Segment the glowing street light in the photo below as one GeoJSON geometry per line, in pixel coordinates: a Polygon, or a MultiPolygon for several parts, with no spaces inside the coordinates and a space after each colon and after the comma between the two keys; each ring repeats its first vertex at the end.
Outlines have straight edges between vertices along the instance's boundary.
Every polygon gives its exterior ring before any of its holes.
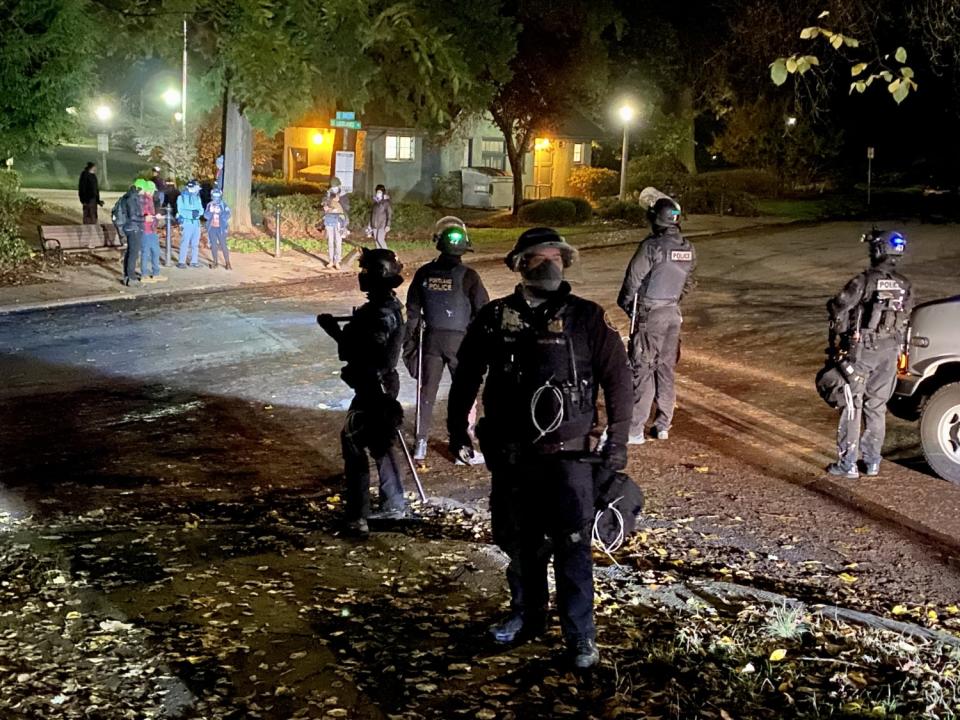
{"type": "Polygon", "coordinates": [[[179,123],[183,120],[183,113],[179,111],[178,111],[174,113],[174,117],[175,121],[179,123]]]}
{"type": "Polygon", "coordinates": [[[113,110],[109,105],[101,104],[95,107],[94,112],[95,117],[102,123],[107,123],[113,118],[113,110]]]}
{"type": "Polygon", "coordinates": [[[164,102],[168,107],[173,108],[180,106],[181,94],[176,88],[169,88],[161,95],[164,102]]]}
{"type": "Polygon", "coordinates": [[[624,103],[619,107],[617,112],[620,119],[623,124],[623,138],[622,155],[619,200],[624,201],[626,197],[626,187],[628,152],[628,128],[635,115],[635,110],[630,104],[624,103]]]}
{"type": "Polygon", "coordinates": [[[785,122],[786,122],[787,127],[792,127],[796,126],[798,121],[796,117],[794,116],[791,116],[787,117],[785,122]]]}

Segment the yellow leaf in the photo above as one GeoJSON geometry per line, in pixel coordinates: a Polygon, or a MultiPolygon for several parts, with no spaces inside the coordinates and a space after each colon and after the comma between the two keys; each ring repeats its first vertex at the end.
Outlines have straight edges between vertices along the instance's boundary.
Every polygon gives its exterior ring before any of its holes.
{"type": "Polygon", "coordinates": [[[781,661],[785,658],[787,654],[787,649],[779,648],[772,651],[769,658],[770,662],[777,662],[781,661]]]}
{"type": "Polygon", "coordinates": [[[709,470],[709,466],[695,466],[694,468],[695,472],[700,473],[707,473],[709,470]]]}
{"type": "Polygon", "coordinates": [[[927,611],[926,615],[929,620],[934,621],[938,621],[938,616],[937,612],[931,609],[927,611]]]}
{"type": "Polygon", "coordinates": [[[894,615],[901,615],[905,614],[909,612],[908,608],[903,605],[897,605],[892,608],[891,613],[894,615]]]}
{"type": "Polygon", "coordinates": [[[955,614],[960,613],[960,608],[957,607],[959,606],[954,605],[950,605],[945,608],[947,612],[951,614],[955,614]]]}
{"type": "Polygon", "coordinates": [[[71,611],[66,614],[65,618],[68,620],[73,620],[81,618],[81,613],[76,611],[71,611]]]}
{"type": "Polygon", "coordinates": [[[842,573],[837,576],[841,581],[848,584],[852,584],[857,582],[857,578],[849,573],[842,573]]]}
{"type": "Polygon", "coordinates": [[[860,62],[854,65],[851,69],[851,75],[855,77],[856,76],[861,74],[867,67],[867,63],[860,62]]]}

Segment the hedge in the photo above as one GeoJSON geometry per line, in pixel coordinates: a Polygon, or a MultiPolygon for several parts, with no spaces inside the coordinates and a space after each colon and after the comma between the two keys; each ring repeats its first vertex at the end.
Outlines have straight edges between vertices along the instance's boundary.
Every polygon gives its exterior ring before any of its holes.
{"type": "Polygon", "coordinates": [[[252,194],[264,197],[274,197],[292,195],[322,195],[329,189],[327,184],[302,181],[289,182],[281,179],[262,177],[254,177],[252,184],[252,194]]]}
{"type": "Polygon", "coordinates": [[[620,176],[618,172],[610,169],[584,166],[577,166],[571,172],[568,179],[568,184],[574,194],[596,201],[600,198],[618,194],[619,188],[620,176]]]}
{"type": "Polygon", "coordinates": [[[522,222],[535,224],[560,226],[574,224],[577,216],[577,207],[570,199],[558,197],[534,201],[521,206],[518,215],[522,222]]]}
{"type": "Polygon", "coordinates": [[[12,268],[28,260],[31,256],[31,252],[25,241],[20,236],[19,220],[21,215],[34,201],[29,197],[20,192],[20,175],[14,171],[6,170],[0,172],[0,268],[12,268]]]}

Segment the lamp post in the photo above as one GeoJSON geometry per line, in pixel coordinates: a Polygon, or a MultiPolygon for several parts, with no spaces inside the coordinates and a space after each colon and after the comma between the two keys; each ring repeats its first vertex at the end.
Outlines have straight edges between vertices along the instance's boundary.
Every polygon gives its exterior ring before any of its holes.
{"type": "MultiPolygon", "coordinates": [[[[98,134],[98,145],[101,155],[101,170],[103,181],[103,188],[108,190],[109,184],[107,161],[107,153],[109,149],[109,133],[106,132],[98,134]]],[[[101,103],[94,108],[94,115],[104,130],[108,131],[110,122],[114,114],[112,107],[105,103],[101,103]]]]}
{"type": "Polygon", "coordinates": [[[627,173],[628,151],[628,130],[629,124],[634,116],[634,108],[627,104],[623,104],[618,110],[619,117],[623,124],[623,140],[620,182],[619,199],[623,202],[626,198],[626,185],[627,173]]]}

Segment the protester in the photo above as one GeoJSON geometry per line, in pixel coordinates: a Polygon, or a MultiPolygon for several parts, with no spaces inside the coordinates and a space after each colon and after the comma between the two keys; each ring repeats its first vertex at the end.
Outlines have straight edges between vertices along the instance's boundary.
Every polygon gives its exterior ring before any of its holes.
{"type": "Polygon", "coordinates": [[[338,179],[334,178],[328,191],[323,201],[324,226],[328,242],[329,261],[333,269],[339,270],[342,257],[342,242],[344,238],[344,232],[348,224],[348,218],[342,202],[342,186],[338,179]]]}
{"type": "Polygon", "coordinates": [[[104,205],[100,198],[98,179],[96,175],[97,165],[93,162],[88,162],[79,177],[78,190],[78,196],[82,207],[83,217],[82,224],[97,224],[98,216],[98,208],[104,205]]]}
{"type": "Polygon", "coordinates": [[[140,264],[141,278],[143,282],[154,282],[166,280],[166,276],[161,276],[159,264],[160,251],[159,238],[157,232],[157,217],[155,207],[156,186],[154,181],[139,179],[135,182],[135,186],[138,190],[143,220],[142,248],[140,258],[140,264]]]}
{"type": "Polygon", "coordinates": [[[368,235],[373,238],[377,248],[387,248],[386,237],[390,230],[393,214],[391,201],[384,185],[380,184],[376,187],[371,207],[367,230],[368,235]]]}
{"type": "Polygon", "coordinates": [[[177,267],[183,269],[187,267],[187,261],[189,260],[190,267],[197,268],[201,267],[198,261],[200,232],[201,232],[200,219],[203,212],[203,208],[199,195],[201,185],[194,179],[187,184],[184,192],[179,195],[177,202],[177,219],[181,229],[181,240],[177,267]]]}
{"type": "Polygon", "coordinates": [[[127,286],[134,284],[139,285],[140,280],[136,273],[136,264],[141,255],[142,239],[144,228],[144,221],[139,188],[135,185],[131,185],[127,192],[120,198],[114,206],[112,214],[113,221],[118,230],[126,240],[126,247],[123,259],[123,274],[122,283],[127,286]]]}
{"type": "Polygon", "coordinates": [[[227,240],[228,226],[231,212],[229,206],[222,200],[222,191],[214,186],[211,192],[211,200],[207,205],[204,213],[208,239],[212,257],[212,268],[218,268],[218,250],[222,253],[226,270],[232,270],[227,240]]]}

